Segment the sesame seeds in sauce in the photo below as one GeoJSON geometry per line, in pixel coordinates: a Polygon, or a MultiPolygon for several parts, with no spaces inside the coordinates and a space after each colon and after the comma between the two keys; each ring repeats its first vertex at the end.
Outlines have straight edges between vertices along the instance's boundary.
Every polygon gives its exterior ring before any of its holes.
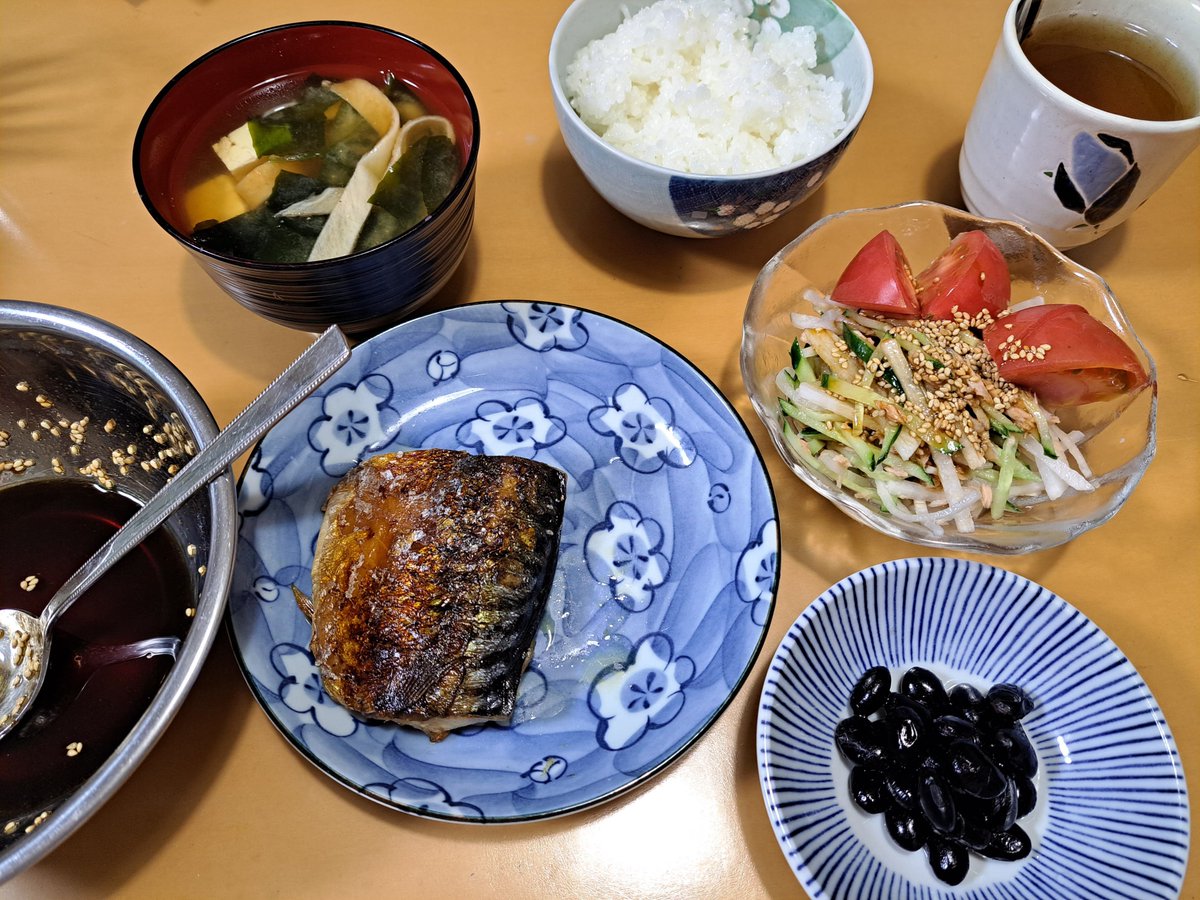
{"type": "MultiPolygon", "coordinates": [[[[54,475],[73,483],[81,475],[107,491],[121,489],[121,475],[161,470],[161,476],[174,474],[197,449],[182,418],[143,390],[139,382],[123,382],[123,372],[97,372],[131,397],[145,399],[142,409],[127,405],[112,408],[113,418],[83,406],[86,416],[64,401],[80,399],[49,384],[46,391],[32,379],[8,382],[10,415],[0,424],[0,490],[25,489],[16,478],[24,473],[29,487],[45,484],[54,475]]],[[[85,774],[108,756],[107,732],[101,731],[98,744],[86,712],[71,707],[50,725],[61,724],[56,756],[61,761],[55,770],[54,792],[31,788],[28,796],[12,788],[20,768],[5,773],[4,818],[0,819],[0,847],[32,832],[52,814],[44,804],[52,793],[56,798],[82,768],[85,774]]],[[[12,683],[0,684],[0,692],[11,692],[10,716],[19,714],[36,701],[23,687],[50,662],[29,645],[29,635],[13,628],[0,631],[0,646],[14,668],[12,683]]],[[[25,571],[11,571],[10,592],[19,589],[32,599],[58,576],[48,573],[28,574],[38,566],[32,560],[25,571]]],[[[171,610],[175,632],[184,635],[199,611],[179,600],[178,591],[163,594],[179,605],[171,610]]],[[[134,715],[137,701],[121,699],[116,715],[134,715]]],[[[173,553],[182,567],[181,541],[173,553]]],[[[192,544],[188,556],[194,558],[199,550],[192,544]]],[[[14,759],[23,758],[17,745],[14,759]]]]}
{"type": "MultiPolygon", "coordinates": [[[[163,423],[147,423],[139,430],[158,446],[153,450],[142,451],[133,443],[111,450],[108,460],[95,457],[82,464],[72,467],[75,473],[94,480],[107,491],[116,487],[116,477],[128,475],[136,465],[146,472],[162,469],[169,477],[178,474],[180,461],[195,454],[197,448],[175,414],[163,423]]],[[[26,417],[17,418],[16,425],[19,430],[27,432],[31,442],[42,442],[49,437],[58,438],[66,437],[69,442],[67,451],[70,456],[81,457],[91,419],[85,415],[74,421],[60,416],[42,418],[36,422],[26,417]]],[[[32,458],[22,456],[11,460],[0,460],[0,473],[9,472],[20,474],[34,467],[38,463],[32,458]]],[[[55,404],[47,394],[37,393],[33,401],[43,409],[51,409],[55,404]]],[[[108,436],[117,433],[119,426],[117,419],[109,417],[101,427],[108,436]]],[[[67,469],[58,455],[51,459],[51,467],[55,474],[66,474],[67,469]]],[[[16,383],[16,391],[27,394],[33,390],[27,380],[16,383]]],[[[0,449],[8,446],[11,436],[8,431],[0,431],[0,449]]]]}

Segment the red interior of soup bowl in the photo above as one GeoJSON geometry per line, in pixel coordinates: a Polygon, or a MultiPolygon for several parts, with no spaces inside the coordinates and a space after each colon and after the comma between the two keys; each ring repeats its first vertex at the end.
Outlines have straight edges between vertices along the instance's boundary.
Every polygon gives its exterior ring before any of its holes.
{"type": "Polygon", "coordinates": [[[298,83],[313,74],[338,79],[361,77],[380,85],[388,73],[408,85],[432,112],[450,119],[455,129],[465,174],[473,170],[477,153],[478,113],[472,95],[459,73],[440,54],[410,37],[375,26],[349,22],[305,22],[275,27],[233,40],[193,62],[166,85],[152,103],[139,128],[134,147],[134,169],[138,192],[161,224],[183,240],[191,229],[180,209],[191,165],[205,147],[249,117],[270,108],[273,94],[282,99],[298,83]]]}

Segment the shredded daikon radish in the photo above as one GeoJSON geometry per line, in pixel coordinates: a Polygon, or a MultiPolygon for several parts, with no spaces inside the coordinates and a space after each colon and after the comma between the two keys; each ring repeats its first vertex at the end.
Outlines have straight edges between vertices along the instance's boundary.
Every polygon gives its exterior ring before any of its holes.
{"type": "Polygon", "coordinates": [[[1083,492],[1089,492],[1095,489],[1094,485],[1085,477],[1071,468],[1066,461],[1047,456],[1039,443],[1031,437],[1024,437],[1018,442],[1021,447],[1035,462],[1043,476],[1046,471],[1050,471],[1065,484],[1070,487],[1083,492]]]}
{"type": "Polygon", "coordinates": [[[837,327],[834,319],[831,315],[816,316],[793,313],[791,319],[794,326],[800,329],[814,329],[831,331],[835,331],[837,327]]]}
{"type": "MultiPolygon", "coordinates": [[[[956,507],[960,498],[966,494],[963,487],[951,457],[945,453],[934,451],[931,456],[944,490],[950,500],[951,509],[956,507]]],[[[955,524],[960,533],[969,533],[974,531],[974,522],[971,516],[965,509],[955,516],[955,524]]]]}
{"type": "Polygon", "coordinates": [[[1065,432],[1055,424],[1051,423],[1051,433],[1061,445],[1065,448],[1075,461],[1077,467],[1084,477],[1091,479],[1093,474],[1078,445],[1083,438],[1082,432],[1074,431],[1069,433],[1065,432]]]}
{"type": "Polygon", "coordinates": [[[854,420],[856,416],[856,410],[855,406],[834,396],[813,384],[807,383],[801,383],[797,388],[794,395],[796,399],[815,410],[832,412],[848,420],[854,420]]]}

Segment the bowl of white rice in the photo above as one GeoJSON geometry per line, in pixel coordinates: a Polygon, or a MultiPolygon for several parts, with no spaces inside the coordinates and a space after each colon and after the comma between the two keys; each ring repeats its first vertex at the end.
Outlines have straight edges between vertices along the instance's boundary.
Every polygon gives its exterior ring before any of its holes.
{"type": "Polygon", "coordinates": [[[575,0],[562,17],[551,40],[549,64],[552,93],[561,132],[569,151],[592,187],[623,215],[660,232],[689,237],[716,237],[764,226],[794,208],[820,187],[849,145],[869,105],[874,73],[866,42],[847,16],[827,0],[575,0]]]}

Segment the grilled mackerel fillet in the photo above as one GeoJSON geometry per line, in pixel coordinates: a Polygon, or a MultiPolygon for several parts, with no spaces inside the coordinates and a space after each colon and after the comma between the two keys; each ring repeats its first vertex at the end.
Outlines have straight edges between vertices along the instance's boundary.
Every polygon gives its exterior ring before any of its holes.
{"type": "Polygon", "coordinates": [[[312,576],[312,651],[326,691],[338,702],[362,716],[415,726],[439,741],[449,730],[488,721],[509,722],[513,713],[518,685],[528,661],[553,577],[565,499],[565,476],[559,470],[535,461],[513,457],[491,457],[434,449],[375,456],[355,466],[330,492],[316,545],[312,576]]]}

